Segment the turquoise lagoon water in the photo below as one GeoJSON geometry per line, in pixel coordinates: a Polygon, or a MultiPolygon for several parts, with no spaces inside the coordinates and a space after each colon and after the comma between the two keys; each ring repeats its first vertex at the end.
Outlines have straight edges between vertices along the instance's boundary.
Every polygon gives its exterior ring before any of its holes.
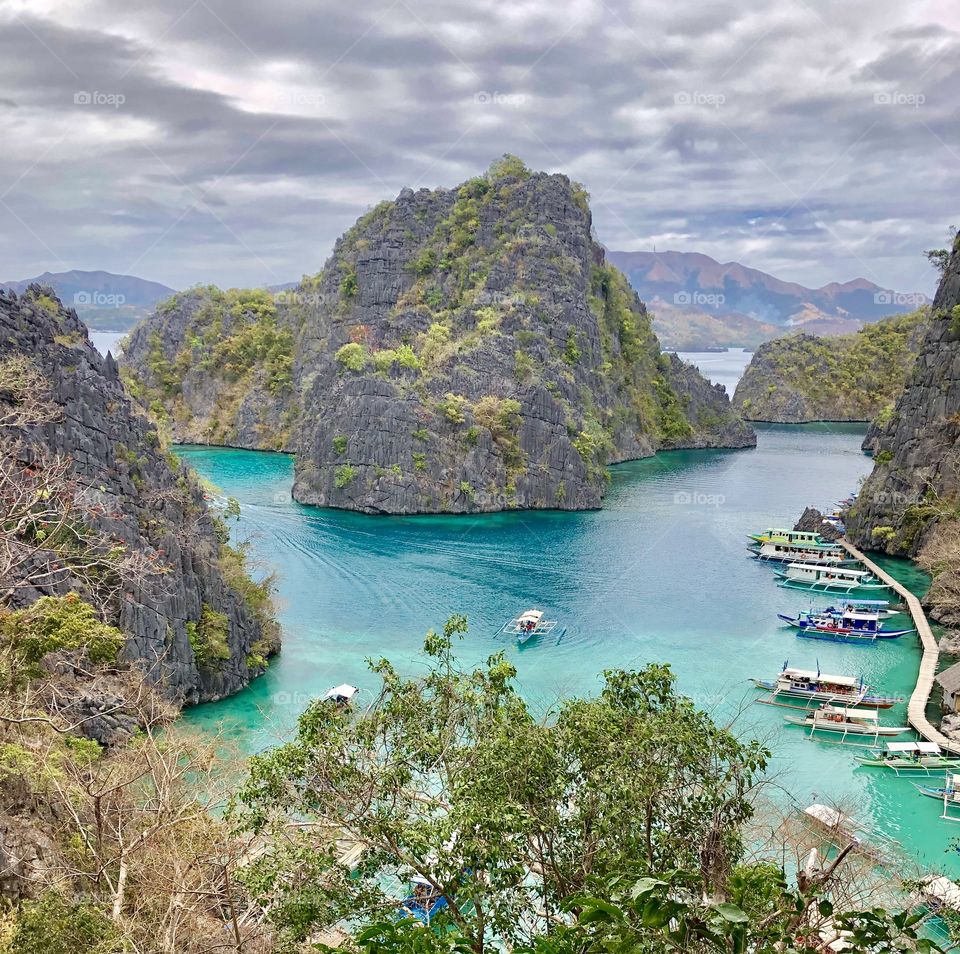
{"type": "MultiPolygon", "coordinates": [[[[408,670],[416,667],[423,633],[455,612],[467,614],[471,628],[460,655],[472,662],[502,648],[517,666],[520,689],[533,706],[544,709],[565,695],[596,692],[604,669],[668,660],[677,674],[680,689],[720,719],[736,718],[738,732],[765,739],[774,751],[771,772],[782,798],[804,805],[816,799],[835,802],[903,844],[920,865],[958,874],[960,865],[947,843],[960,832],[939,817],[938,802],[917,796],[910,781],[855,765],[852,747],[808,741],[801,729],[783,725],[784,708],[745,704],[760,694],[746,682],[750,676],[772,677],[785,662],[826,671],[859,674],[887,694],[910,696],[921,653],[912,637],[871,648],[802,640],[778,623],[776,612],[809,608],[810,595],[776,587],[771,567],[747,558],[747,532],[792,521],[806,504],[828,506],[852,491],[871,465],[858,449],[863,430],[856,426],[763,427],[755,450],[674,452],[615,467],[603,511],[580,513],[529,512],[467,517],[376,517],[300,506],[290,499],[293,460],[281,455],[224,449],[183,448],[184,459],[242,503],[242,515],[234,534],[249,539],[261,564],[277,573],[285,647],[266,675],[232,699],[191,709],[185,718],[196,727],[219,730],[249,752],[289,736],[297,715],[313,697],[344,681],[371,692],[378,684],[365,667],[365,658],[387,656],[408,670]],[[567,627],[564,637],[518,646],[494,635],[505,620],[534,604],[567,627]]],[[[924,577],[907,565],[890,563],[905,583],[922,590],[924,577]]],[[[882,715],[888,724],[906,724],[905,704],[882,715]]]]}

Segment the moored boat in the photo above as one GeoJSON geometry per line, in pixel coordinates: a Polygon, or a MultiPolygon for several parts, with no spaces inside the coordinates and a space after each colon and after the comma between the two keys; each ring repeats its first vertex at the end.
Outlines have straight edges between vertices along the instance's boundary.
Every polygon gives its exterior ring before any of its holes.
{"type": "Polygon", "coordinates": [[[885,750],[876,750],[865,756],[856,756],[856,760],[863,766],[888,768],[896,774],[921,772],[927,774],[948,769],[960,767],[960,758],[944,754],[937,743],[924,741],[914,742],[887,742],[885,750]]]}
{"type": "Polygon", "coordinates": [[[771,528],[749,535],[750,539],[760,544],[771,543],[798,544],[798,543],[819,544],[827,543],[819,533],[808,531],[801,531],[784,528],[771,528]]]}
{"type": "Polygon", "coordinates": [[[840,603],[823,608],[818,612],[832,614],[840,614],[847,610],[859,610],[877,613],[881,618],[890,617],[900,614],[904,610],[891,606],[890,600],[866,599],[853,599],[847,598],[840,603]]]}
{"type": "Polygon", "coordinates": [[[918,792],[922,795],[940,800],[943,806],[941,817],[948,820],[960,821],[960,774],[946,771],[944,785],[936,788],[926,786],[916,785],[918,792]]]}
{"type": "Polygon", "coordinates": [[[879,580],[869,571],[846,568],[822,567],[791,562],[784,570],[776,570],[774,575],[778,577],[778,585],[788,587],[827,592],[833,591],[872,590],[886,589],[887,585],[879,580]]]}
{"type": "Polygon", "coordinates": [[[870,689],[862,680],[852,676],[823,674],[819,670],[813,671],[790,667],[786,664],[775,680],[750,679],[757,687],[769,691],[772,695],[818,702],[836,702],[869,708],[890,708],[900,700],[894,697],[887,697],[871,694],[870,689]]]}
{"type": "Polygon", "coordinates": [[[809,729],[812,737],[818,732],[857,736],[869,736],[875,738],[882,736],[895,736],[909,731],[908,727],[887,726],[879,724],[879,714],[875,709],[853,708],[825,704],[803,716],[785,716],[785,722],[809,729]]]}
{"type": "Polygon", "coordinates": [[[899,638],[916,630],[911,628],[885,629],[881,623],[879,613],[852,609],[846,609],[840,612],[799,613],[795,618],[784,614],[777,614],[779,619],[797,630],[800,636],[831,641],[857,643],[899,638]]]}
{"type": "Polygon", "coordinates": [[[832,546],[807,544],[801,545],[774,543],[757,544],[748,548],[757,559],[765,562],[798,563],[827,566],[846,567],[857,567],[858,561],[850,558],[842,548],[832,546]]]}

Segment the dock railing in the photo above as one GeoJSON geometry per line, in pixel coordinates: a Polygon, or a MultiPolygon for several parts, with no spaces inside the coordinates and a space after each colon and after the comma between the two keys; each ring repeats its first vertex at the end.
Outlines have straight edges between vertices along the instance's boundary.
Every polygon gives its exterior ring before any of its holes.
{"type": "Polygon", "coordinates": [[[939,648],[919,599],[905,587],[846,540],[841,539],[839,543],[854,557],[861,562],[876,576],[891,587],[906,603],[922,645],[922,655],[915,687],[908,704],[908,722],[927,741],[935,742],[944,750],[953,754],[960,754],[960,742],[948,738],[930,723],[926,715],[926,708],[932,689],[938,666],[939,648]]]}

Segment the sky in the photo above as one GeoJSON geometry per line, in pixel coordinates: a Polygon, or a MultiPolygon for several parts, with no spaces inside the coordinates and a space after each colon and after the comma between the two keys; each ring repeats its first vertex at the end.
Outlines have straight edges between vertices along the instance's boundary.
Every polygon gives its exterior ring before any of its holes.
{"type": "Polygon", "coordinates": [[[770,0],[763,4],[682,0],[445,0],[257,0],[0,0],[0,280],[23,279],[47,270],[102,269],[156,280],[180,288],[198,282],[237,286],[283,283],[320,270],[335,241],[364,211],[403,188],[450,187],[483,170],[502,153],[518,154],[534,169],[568,174],[588,188],[598,239],[611,249],[698,251],[814,286],[861,276],[899,291],[933,291],[936,277],[921,250],[945,244],[950,226],[960,224],[959,5],[942,2],[770,0]]]}

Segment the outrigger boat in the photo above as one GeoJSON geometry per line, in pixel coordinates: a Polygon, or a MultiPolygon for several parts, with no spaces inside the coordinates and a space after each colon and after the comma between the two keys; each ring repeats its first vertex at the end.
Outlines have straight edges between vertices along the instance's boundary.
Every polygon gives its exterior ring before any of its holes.
{"type": "Polygon", "coordinates": [[[934,788],[918,785],[916,787],[921,795],[941,800],[943,805],[941,817],[947,820],[960,821],[960,815],[950,815],[951,810],[955,812],[960,811],[960,774],[946,772],[945,781],[942,787],[934,788]]]}
{"type": "Polygon", "coordinates": [[[887,588],[887,584],[880,582],[870,571],[842,568],[813,566],[800,563],[791,563],[783,570],[774,571],[780,586],[827,592],[837,590],[847,592],[859,589],[874,590],[887,588]]]}
{"type": "Polygon", "coordinates": [[[827,544],[819,533],[780,528],[771,528],[755,534],[750,534],[749,538],[759,544],[773,543],[792,544],[827,544]]]}
{"type": "Polygon", "coordinates": [[[839,612],[802,613],[795,617],[777,613],[779,619],[798,630],[798,636],[837,642],[856,643],[873,642],[884,639],[895,639],[915,631],[911,628],[897,629],[884,629],[877,613],[850,609],[839,612]]]}
{"type": "Polygon", "coordinates": [[[505,623],[497,635],[515,635],[518,642],[522,644],[534,637],[555,633],[559,639],[563,634],[563,630],[557,630],[557,621],[543,619],[544,612],[536,609],[528,609],[519,616],[505,623]]]}
{"type": "Polygon", "coordinates": [[[831,605],[818,612],[825,614],[840,614],[849,610],[858,610],[877,613],[882,618],[895,616],[901,613],[902,609],[892,607],[889,600],[878,600],[844,599],[841,605],[831,605]]]}
{"type": "Polygon", "coordinates": [[[802,818],[806,827],[811,831],[819,835],[826,835],[832,844],[838,847],[852,846],[857,851],[883,864],[888,864],[894,861],[900,851],[899,845],[892,839],[871,833],[861,822],[831,806],[820,803],[813,803],[802,810],[802,818]]]}
{"type": "Polygon", "coordinates": [[[432,920],[436,915],[449,906],[449,901],[446,895],[439,893],[429,880],[418,875],[414,875],[410,880],[410,894],[402,903],[398,912],[399,919],[410,918],[418,920],[425,926],[430,926],[432,920]]]}
{"type": "Polygon", "coordinates": [[[843,567],[857,567],[858,561],[850,558],[842,548],[822,545],[798,545],[774,543],[766,543],[748,548],[758,560],[767,562],[798,563],[809,565],[843,567]]]}
{"type": "Polygon", "coordinates": [[[775,680],[750,679],[757,687],[769,691],[772,695],[818,702],[838,702],[868,708],[883,709],[890,708],[901,700],[894,697],[886,697],[869,694],[869,688],[862,680],[852,676],[832,675],[790,667],[786,663],[775,680]]]}
{"type": "Polygon", "coordinates": [[[818,732],[841,734],[844,738],[848,735],[877,737],[882,736],[896,736],[908,731],[908,727],[901,727],[880,725],[877,711],[873,709],[849,708],[825,704],[803,716],[786,716],[785,721],[790,724],[798,725],[809,729],[811,738],[818,732]]]}
{"type": "Polygon", "coordinates": [[[915,742],[887,742],[885,751],[876,750],[865,756],[856,756],[856,760],[863,766],[888,768],[896,774],[921,772],[929,775],[936,771],[960,767],[960,758],[944,754],[937,743],[922,741],[915,742]]]}

